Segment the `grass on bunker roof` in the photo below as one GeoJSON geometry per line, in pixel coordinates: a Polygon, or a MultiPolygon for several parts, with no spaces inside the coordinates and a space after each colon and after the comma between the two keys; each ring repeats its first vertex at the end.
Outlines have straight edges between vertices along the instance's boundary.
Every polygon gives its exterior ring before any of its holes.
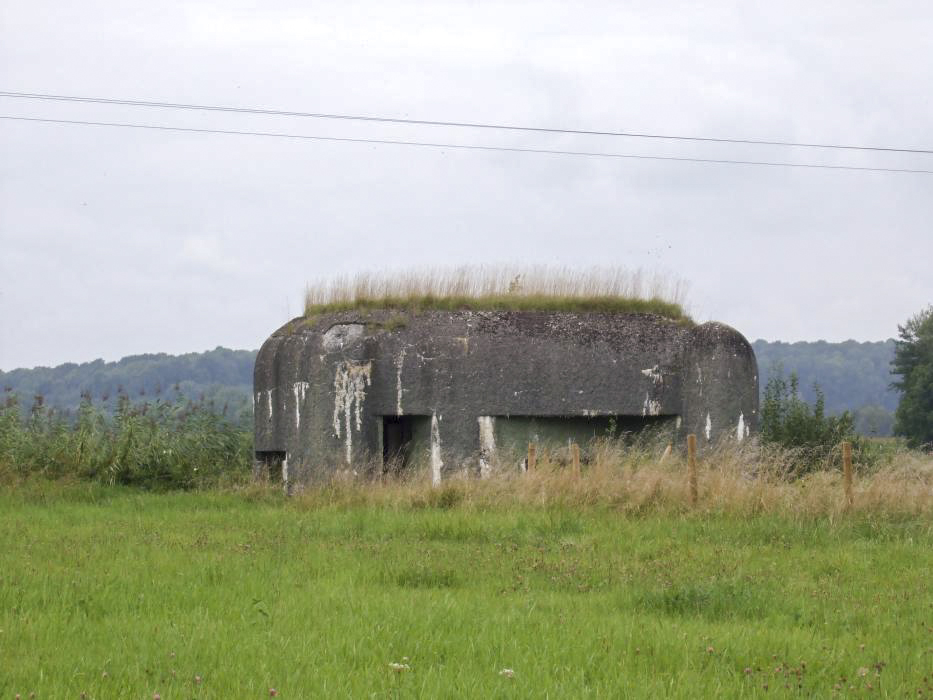
{"type": "Polygon", "coordinates": [[[314,282],[306,290],[305,315],[352,310],[487,310],[634,313],[653,314],[680,321],[690,321],[684,307],[685,283],[668,277],[618,268],[592,268],[578,269],[541,266],[503,266],[497,267],[466,266],[446,269],[421,269],[399,272],[366,273],[314,282]]]}

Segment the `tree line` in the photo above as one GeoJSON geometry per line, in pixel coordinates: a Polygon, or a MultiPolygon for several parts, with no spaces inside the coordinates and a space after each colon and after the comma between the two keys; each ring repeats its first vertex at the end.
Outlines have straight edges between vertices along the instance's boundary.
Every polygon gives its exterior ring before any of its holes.
{"type": "Polygon", "coordinates": [[[758,360],[762,403],[769,381],[776,377],[796,375],[799,398],[814,405],[822,394],[827,415],[840,415],[847,411],[852,414],[855,431],[864,435],[891,436],[900,394],[890,385],[895,378],[891,373],[896,349],[896,340],[890,339],[876,342],[859,342],[852,340],[836,343],[821,341],[788,343],[780,341],[757,340],[752,344],[758,360]]]}
{"type": "Polygon", "coordinates": [[[27,412],[38,402],[47,407],[74,415],[86,397],[106,412],[113,413],[124,398],[134,404],[184,400],[197,402],[237,421],[246,421],[252,416],[252,373],[257,351],[235,350],[218,347],[207,352],[170,355],[163,353],[128,356],[114,362],[106,362],[100,359],[81,364],[67,363],[54,367],[41,367],[0,372],[0,384],[7,396],[15,394],[21,411],[27,412]]]}

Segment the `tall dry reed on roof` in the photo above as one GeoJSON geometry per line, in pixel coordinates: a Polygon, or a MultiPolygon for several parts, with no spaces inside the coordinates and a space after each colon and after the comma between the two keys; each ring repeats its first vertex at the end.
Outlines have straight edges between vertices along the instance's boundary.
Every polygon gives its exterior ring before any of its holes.
{"type": "Polygon", "coordinates": [[[306,290],[306,313],[355,308],[378,308],[407,307],[449,309],[513,309],[637,311],[651,312],[676,318],[686,318],[683,306],[687,288],[684,282],[666,275],[609,267],[572,268],[540,266],[465,266],[450,268],[425,268],[391,272],[366,272],[311,283],[306,290]]]}

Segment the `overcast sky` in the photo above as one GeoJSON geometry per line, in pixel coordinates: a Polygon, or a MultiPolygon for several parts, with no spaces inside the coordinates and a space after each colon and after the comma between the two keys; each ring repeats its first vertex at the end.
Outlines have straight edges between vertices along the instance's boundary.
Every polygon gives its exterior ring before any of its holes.
{"type": "MultiPolygon", "coordinates": [[[[933,176],[551,156],[42,124],[0,120],[0,370],[162,351],[175,353],[216,347],[253,348],[301,307],[304,286],[312,278],[387,267],[492,263],[604,264],[659,270],[688,281],[693,317],[728,322],[752,340],[876,340],[894,336],[898,324],[933,300],[933,176]]],[[[0,4],[0,90],[429,119],[817,142],[933,148],[933,6],[928,2],[633,3],[465,2],[132,2],[5,0],[0,4]]],[[[933,168],[933,155],[875,154],[409,126],[40,102],[0,98],[0,114],[324,135],[701,157],[933,168]]]]}

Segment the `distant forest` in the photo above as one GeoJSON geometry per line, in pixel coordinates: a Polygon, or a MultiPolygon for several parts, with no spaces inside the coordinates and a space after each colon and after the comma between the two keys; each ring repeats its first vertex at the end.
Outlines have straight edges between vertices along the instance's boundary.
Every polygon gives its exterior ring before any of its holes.
{"type": "MultiPolygon", "coordinates": [[[[28,411],[39,395],[45,404],[70,413],[79,405],[82,392],[89,392],[94,402],[112,408],[121,393],[135,402],[172,398],[177,392],[189,400],[209,402],[219,412],[223,411],[236,420],[248,421],[252,412],[252,371],[257,351],[232,350],[219,347],[211,351],[179,355],[149,354],[126,357],[116,362],[67,363],[53,368],[18,369],[0,373],[0,385],[8,395],[15,392],[24,411],[28,411]]],[[[899,395],[890,389],[890,363],[893,357],[894,341],[829,343],[824,341],[788,343],[757,340],[753,344],[758,359],[762,392],[770,376],[781,368],[785,374],[798,373],[802,394],[809,402],[814,399],[813,383],[818,383],[825,395],[827,413],[837,413],[848,410],[856,416],[856,428],[864,434],[889,435],[899,395]]]]}
{"type": "Polygon", "coordinates": [[[180,394],[187,399],[212,404],[216,411],[225,413],[235,420],[248,420],[252,414],[252,373],[257,351],[233,350],[219,347],[211,351],[179,355],[149,354],[129,356],[115,362],[105,362],[100,359],[82,364],[68,363],[51,368],[41,367],[0,372],[0,384],[5,392],[16,394],[22,408],[27,412],[39,396],[45,405],[71,413],[79,406],[82,393],[88,392],[93,402],[112,411],[120,394],[125,394],[133,402],[168,400],[180,394]]]}
{"type": "Polygon", "coordinates": [[[886,341],[870,342],[848,341],[837,343],[823,341],[786,343],[758,340],[753,343],[759,366],[761,392],[763,392],[769,378],[783,367],[785,377],[794,371],[799,377],[801,394],[810,402],[815,398],[814,383],[818,384],[825,397],[827,413],[837,414],[847,410],[854,414],[856,428],[861,434],[886,436],[891,434],[893,415],[899,400],[899,393],[889,387],[894,377],[890,373],[895,345],[893,338],[886,341]]]}

